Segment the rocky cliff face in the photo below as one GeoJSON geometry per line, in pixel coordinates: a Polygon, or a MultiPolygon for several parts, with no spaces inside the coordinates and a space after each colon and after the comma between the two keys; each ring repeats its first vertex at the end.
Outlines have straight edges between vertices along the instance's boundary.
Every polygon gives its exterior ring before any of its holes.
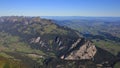
{"type": "Polygon", "coordinates": [[[72,45],[68,51],[67,51],[65,55],[61,56],[61,59],[70,60],[79,60],[86,59],[90,59],[94,58],[95,54],[96,54],[97,50],[95,46],[96,45],[94,45],[89,41],[81,39],[79,39],[73,44],[72,45]]]}

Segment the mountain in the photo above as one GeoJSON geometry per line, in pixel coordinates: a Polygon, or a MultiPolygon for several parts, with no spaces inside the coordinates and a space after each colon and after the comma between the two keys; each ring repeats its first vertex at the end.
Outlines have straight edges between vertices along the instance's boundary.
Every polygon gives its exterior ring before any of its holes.
{"type": "MultiPolygon", "coordinates": [[[[13,61],[14,62],[18,62],[18,65],[22,64],[20,63],[24,64],[25,67],[30,68],[44,68],[48,67],[49,68],[49,66],[53,68],[61,68],[62,65],[64,67],[66,61],[67,63],[68,68],[70,66],[70,62],[73,62],[73,66],[81,66],[82,63],[84,67],[85,66],[90,66],[92,63],[94,68],[95,67],[99,64],[103,65],[103,68],[106,62],[109,62],[107,63],[110,67],[113,63],[112,61],[116,59],[116,56],[105,50],[94,45],[95,44],[91,42],[93,41],[88,40],[81,36],[77,30],[74,30],[70,28],[62,26],[56,24],[54,20],[46,19],[38,17],[33,17],[15,16],[3,16],[5,17],[0,17],[0,56],[1,56],[7,59],[5,63],[3,65],[1,62],[0,66],[1,65],[4,67],[6,63],[8,67],[12,66],[14,64],[7,63],[9,60],[9,59],[13,61]],[[74,61],[75,63],[79,62],[80,64],[81,65],[75,64],[74,65],[74,61]],[[54,65],[50,63],[55,63],[54,65]],[[87,63],[88,65],[85,64],[87,63]],[[112,58],[114,59],[111,59],[112,58]],[[99,60],[100,59],[102,60],[99,60]],[[81,62],[82,61],[84,62],[81,62]]],[[[17,67],[19,68],[19,66],[17,67]]],[[[23,66],[22,68],[24,68],[23,66]]]]}

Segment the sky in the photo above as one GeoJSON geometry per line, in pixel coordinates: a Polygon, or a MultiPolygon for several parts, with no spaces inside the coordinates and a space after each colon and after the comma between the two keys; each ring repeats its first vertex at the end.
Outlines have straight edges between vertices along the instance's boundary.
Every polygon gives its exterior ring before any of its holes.
{"type": "Polygon", "coordinates": [[[100,16],[105,17],[103,16],[108,17],[120,17],[120,0],[0,0],[0,16],[100,16]]]}

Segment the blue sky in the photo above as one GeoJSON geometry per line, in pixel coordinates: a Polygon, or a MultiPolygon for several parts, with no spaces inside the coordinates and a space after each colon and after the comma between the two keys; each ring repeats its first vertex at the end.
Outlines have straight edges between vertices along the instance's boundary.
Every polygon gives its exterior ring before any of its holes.
{"type": "Polygon", "coordinates": [[[14,15],[23,16],[21,15],[26,16],[105,16],[110,17],[108,16],[116,17],[120,17],[120,0],[0,0],[0,16],[9,16],[14,15]]]}

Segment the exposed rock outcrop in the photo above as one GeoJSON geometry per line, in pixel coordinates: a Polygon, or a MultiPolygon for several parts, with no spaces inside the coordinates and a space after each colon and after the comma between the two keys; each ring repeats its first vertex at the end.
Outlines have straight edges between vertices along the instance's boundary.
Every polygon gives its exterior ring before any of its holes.
{"type": "Polygon", "coordinates": [[[68,61],[71,60],[73,61],[78,60],[76,61],[81,60],[91,60],[97,64],[100,64],[104,66],[106,65],[110,66],[112,63],[112,62],[116,57],[109,52],[96,46],[92,43],[92,41],[84,39],[85,38],[77,38],[77,39],[73,41],[71,39],[71,43],[73,43],[69,45],[65,45],[61,44],[61,46],[59,46],[57,41],[62,41],[60,42],[64,43],[63,39],[59,37],[57,37],[56,39],[57,47],[58,45],[57,53],[59,53],[58,56],[60,59],[68,61]]]}
{"type": "Polygon", "coordinates": [[[42,42],[41,37],[36,37],[38,38],[32,38],[30,42],[31,43],[37,43],[42,44],[42,42]]]}
{"type": "Polygon", "coordinates": [[[62,55],[61,58],[61,59],[70,60],[75,60],[88,59],[92,59],[96,53],[97,51],[96,46],[95,48],[95,44],[94,46],[90,41],[84,39],[80,39],[80,38],[74,43],[73,43],[71,47],[70,47],[66,53],[67,54],[62,55]]]}

